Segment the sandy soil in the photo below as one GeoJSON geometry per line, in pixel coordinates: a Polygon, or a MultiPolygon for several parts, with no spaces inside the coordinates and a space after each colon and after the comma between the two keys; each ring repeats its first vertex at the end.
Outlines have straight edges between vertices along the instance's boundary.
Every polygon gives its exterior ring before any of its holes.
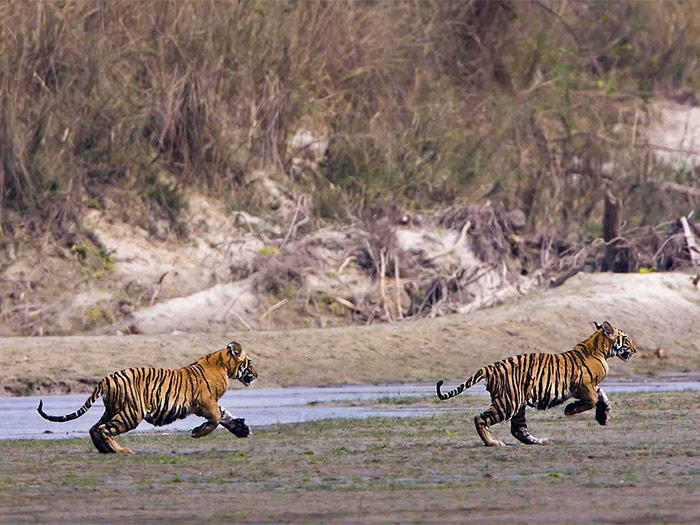
{"type": "Polygon", "coordinates": [[[89,392],[96,379],[121,368],[149,365],[165,367],[183,366],[234,338],[244,344],[258,365],[262,385],[314,385],[369,382],[422,381],[461,378],[479,366],[510,355],[535,351],[564,351],[593,332],[593,321],[608,320],[629,333],[640,348],[640,356],[628,364],[617,360],[611,363],[611,375],[618,377],[636,374],[665,375],[700,372],[700,291],[692,285],[689,275],[680,273],[653,274],[579,274],[561,287],[534,292],[515,302],[467,314],[457,314],[441,318],[373,326],[299,330],[279,332],[179,333],[164,335],[39,337],[31,338],[0,338],[0,395],[26,395],[40,393],[89,392]]]}
{"type": "Polygon", "coordinates": [[[137,452],[132,455],[100,456],[87,440],[0,442],[0,517],[9,522],[93,523],[116,522],[197,522],[446,523],[697,523],[700,519],[700,471],[697,465],[696,422],[700,416],[699,392],[612,395],[613,419],[607,427],[598,426],[591,413],[565,418],[559,408],[529,416],[532,433],[554,440],[549,447],[532,447],[516,444],[505,425],[495,426],[494,433],[512,446],[494,449],[482,447],[470,421],[475,409],[428,418],[405,420],[390,419],[340,420],[272,427],[255,431],[249,439],[238,440],[222,429],[199,441],[186,435],[124,436],[120,441],[137,452]]]}

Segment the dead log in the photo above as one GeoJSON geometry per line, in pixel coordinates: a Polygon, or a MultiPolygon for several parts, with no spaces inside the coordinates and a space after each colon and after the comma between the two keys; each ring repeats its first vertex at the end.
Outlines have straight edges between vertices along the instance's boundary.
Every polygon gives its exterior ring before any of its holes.
{"type": "Polygon", "coordinates": [[[608,190],[605,196],[603,219],[603,236],[606,243],[604,261],[604,271],[613,271],[616,258],[621,249],[614,243],[608,242],[619,237],[620,225],[620,214],[622,206],[621,199],[617,198],[608,190]]]}
{"type": "Polygon", "coordinates": [[[553,288],[553,287],[557,287],[562,285],[565,281],[574,276],[584,269],[584,265],[580,265],[572,268],[567,271],[558,277],[550,280],[549,286],[553,288]]]}

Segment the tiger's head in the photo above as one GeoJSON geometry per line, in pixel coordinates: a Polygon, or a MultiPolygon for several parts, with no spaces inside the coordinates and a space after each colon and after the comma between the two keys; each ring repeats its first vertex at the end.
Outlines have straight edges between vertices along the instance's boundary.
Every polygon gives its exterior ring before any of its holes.
{"type": "Polygon", "coordinates": [[[604,336],[612,342],[607,358],[617,357],[624,361],[629,361],[636,352],[636,346],[626,333],[611,325],[608,321],[604,321],[602,324],[594,323],[597,330],[601,331],[604,336]]]}
{"type": "Polygon", "coordinates": [[[227,346],[229,361],[228,372],[229,378],[238,380],[247,387],[258,378],[258,374],[250,358],[243,349],[241,345],[235,341],[231,341],[227,346]]]}

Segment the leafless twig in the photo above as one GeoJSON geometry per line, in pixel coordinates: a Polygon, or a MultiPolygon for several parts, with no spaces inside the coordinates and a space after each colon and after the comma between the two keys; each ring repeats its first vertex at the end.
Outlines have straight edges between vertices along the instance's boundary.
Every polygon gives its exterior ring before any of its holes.
{"type": "Polygon", "coordinates": [[[270,307],[260,316],[260,320],[262,320],[276,310],[280,308],[289,302],[289,299],[285,298],[274,305],[270,307]]]}
{"type": "MultiPolygon", "coordinates": [[[[279,247],[281,249],[286,243],[289,239],[293,232],[295,232],[295,226],[297,217],[302,206],[305,203],[307,195],[303,194],[298,199],[296,208],[291,222],[290,227],[285,237],[279,247]]],[[[304,222],[309,221],[306,217],[304,222]]]]}

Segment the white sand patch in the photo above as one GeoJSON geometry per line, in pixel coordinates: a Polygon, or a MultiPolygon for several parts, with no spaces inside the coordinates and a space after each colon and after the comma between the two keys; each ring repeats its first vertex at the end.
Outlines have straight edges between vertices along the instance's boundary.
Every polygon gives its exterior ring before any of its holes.
{"type": "Polygon", "coordinates": [[[652,103],[652,121],[648,130],[648,141],[657,158],[673,166],[681,167],[686,166],[690,167],[700,164],[700,107],[694,107],[683,105],[670,101],[652,103]]]}

